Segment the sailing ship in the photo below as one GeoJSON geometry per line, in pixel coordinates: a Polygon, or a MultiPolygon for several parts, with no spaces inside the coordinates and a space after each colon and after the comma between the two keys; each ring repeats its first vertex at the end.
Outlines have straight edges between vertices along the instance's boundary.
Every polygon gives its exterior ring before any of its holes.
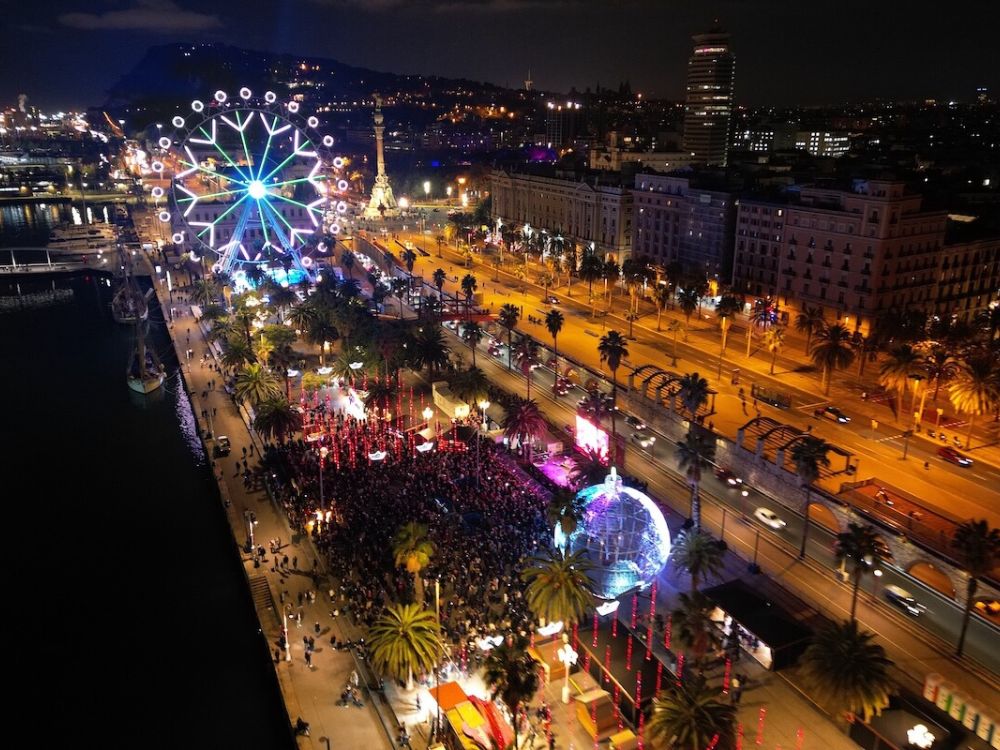
{"type": "Polygon", "coordinates": [[[165,370],[154,350],[146,345],[145,336],[145,325],[141,320],[137,320],[133,323],[135,343],[129,361],[126,374],[127,384],[130,389],[141,394],[148,394],[159,388],[165,380],[165,370]]]}
{"type": "Polygon", "coordinates": [[[132,273],[132,267],[131,260],[126,253],[120,250],[119,255],[123,275],[119,285],[113,296],[111,303],[112,318],[118,323],[129,324],[146,320],[148,316],[148,299],[153,293],[152,287],[144,295],[139,287],[132,273]]]}

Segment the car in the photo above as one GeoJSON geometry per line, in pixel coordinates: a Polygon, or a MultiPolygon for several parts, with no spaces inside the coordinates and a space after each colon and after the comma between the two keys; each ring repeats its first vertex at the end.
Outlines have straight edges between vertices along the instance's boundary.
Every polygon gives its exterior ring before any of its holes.
{"type": "Polygon", "coordinates": [[[1000,623],[1000,602],[994,597],[987,596],[978,598],[974,601],[974,609],[976,613],[986,618],[995,622],[1000,623]]]}
{"type": "Polygon", "coordinates": [[[886,585],[883,590],[885,598],[892,603],[900,607],[913,616],[918,616],[927,609],[925,606],[917,601],[907,590],[895,585],[886,585]]]}
{"type": "Polygon", "coordinates": [[[626,415],[624,419],[626,423],[637,431],[641,431],[647,429],[647,425],[640,419],[631,415],[626,415]]]}
{"type": "Polygon", "coordinates": [[[852,420],[838,408],[834,406],[825,406],[827,407],[815,410],[814,415],[818,418],[825,418],[843,424],[849,423],[852,420]]]}
{"type": "Polygon", "coordinates": [[[776,515],[772,510],[762,507],[758,507],[754,512],[754,516],[762,523],[775,530],[783,529],[788,524],[776,515]]]}
{"type": "Polygon", "coordinates": [[[458,325],[457,321],[453,320],[445,320],[443,324],[446,327],[454,331],[458,329],[458,325]]]}
{"type": "Polygon", "coordinates": [[[231,449],[230,439],[224,435],[219,435],[216,440],[213,450],[213,455],[216,457],[222,457],[230,455],[231,449]]]}
{"type": "Polygon", "coordinates": [[[715,470],[715,476],[722,482],[731,487],[735,487],[742,484],[743,480],[734,474],[730,469],[724,467],[720,467],[715,470]]]}
{"type": "Polygon", "coordinates": [[[544,301],[545,303],[555,305],[560,304],[560,300],[556,297],[551,295],[546,297],[544,301]]]}
{"type": "Polygon", "coordinates": [[[648,449],[653,446],[656,440],[655,436],[640,432],[636,432],[631,435],[631,440],[643,449],[648,449]]]}
{"type": "Polygon", "coordinates": [[[965,468],[969,467],[974,463],[972,459],[963,454],[951,447],[946,446],[938,449],[937,453],[940,457],[949,462],[965,468]]]}
{"type": "Polygon", "coordinates": [[[560,376],[556,378],[554,385],[554,389],[557,395],[564,396],[568,394],[573,384],[568,380],[570,379],[560,376]]]}

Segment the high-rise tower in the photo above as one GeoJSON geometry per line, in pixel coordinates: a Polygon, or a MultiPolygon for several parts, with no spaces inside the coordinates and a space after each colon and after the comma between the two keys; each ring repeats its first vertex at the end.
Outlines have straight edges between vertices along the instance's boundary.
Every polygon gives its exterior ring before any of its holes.
{"type": "Polygon", "coordinates": [[[707,165],[726,166],[730,133],[735,70],[735,59],[729,47],[730,35],[715,27],[710,32],[693,35],[694,47],[688,62],[688,70],[683,141],[683,150],[692,155],[694,163],[707,165]]]}
{"type": "Polygon", "coordinates": [[[376,145],[377,171],[369,203],[364,212],[365,218],[378,218],[398,215],[399,211],[388,177],[385,171],[384,148],[383,140],[384,136],[384,120],[381,108],[382,99],[377,92],[374,96],[375,108],[373,117],[376,145]]]}

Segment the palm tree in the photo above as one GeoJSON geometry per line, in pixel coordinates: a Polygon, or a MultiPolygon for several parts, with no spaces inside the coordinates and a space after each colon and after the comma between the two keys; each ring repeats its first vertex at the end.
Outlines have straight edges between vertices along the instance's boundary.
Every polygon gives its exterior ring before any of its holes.
{"type": "Polygon", "coordinates": [[[770,369],[769,374],[773,375],[775,366],[776,359],[783,347],[784,343],[784,329],[779,326],[770,327],[765,333],[764,338],[764,344],[771,355],[770,369]]]}
{"type": "Polygon", "coordinates": [[[536,402],[532,400],[516,398],[507,410],[507,414],[503,424],[504,433],[508,440],[523,445],[530,442],[533,438],[543,433],[545,429],[545,422],[536,402]]]}
{"type": "Polygon", "coordinates": [[[438,234],[440,235],[435,236],[435,241],[437,246],[438,254],[439,258],[443,257],[442,254],[442,248],[446,241],[445,236],[438,234]]]}
{"type": "Polygon", "coordinates": [[[826,327],[826,323],[822,307],[809,307],[807,306],[797,315],[795,323],[796,330],[806,334],[805,351],[808,355],[811,351],[812,336],[826,327]]]}
{"type": "Polygon", "coordinates": [[[906,388],[911,376],[920,376],[923,365],[923,358],[917,350],[909,344],[901,344],[890,350],[886,359],[879,368],[879,383],[885,388],[896,391],[897,397],[895,408],[897,419],[903,407],[903,402],[906,388]]]}
{"type": "Polygon", "coordinates": [[[255,355],[253,350],[247,343],[242,334],[239,333],[226,339],[226,343],[221,360],[224,367],[230,370],[234,370],[256,361],[255,355]]]}
{"type": "Polygon", "coordinates": [[[690,513],[694,528],[700,530],[700,504],[699,485],[703,469],[709,468],[715,456],[715,440],[707,431],[692,422],[690,427],[683,441],[678,443],[675,451],[680,468],[685,471],[688,482],[691,487],[690,513]]]}
{"type": "Polygon", "coordinates": [[[466,344],[470,347],[472,354],[472,366],[476,367],[476,354],[478,345],[486,335],[485,331],[477,321],[471,320],[464,324],[461,333],[461,337],[466,344]]]}
{"type": "Polygon", "coordinates": [[[588,392],[580,402],[578,406],[578,411],[586,415],[589,420],[596,426],[600,426],[605,418],[610,415],[610,411],[608,400],[605,394],[596,389],[588,392]]]}
{"type": "Polygon", "coordinates": [[[990,572],[1000,559],[1000,529],[990,529],[986,520],[970,520],[956,527],[950,546],[955,549],[963,570],[967,573],[967,593],[961,631],[955,654],[960,658],[963,653],[966,633],[978,586],[979,580],[990,572]]]}
{"type": "Polygon", "coordinates": [[[889,695],[894,686],[888,671],[892,664],[881,646],[873,642],[874,634],[867,631],[860,631],[855,621],[830,623],[821,628],[799,660],[799,674],[808,688],[810,695],[837,713],[861,714],[866,722],[889,705],[889,695]]]}
{"type": "Polygon", "coordinates": [[[383,413],[391,411],[393,406],[396,402],[399,394],[399,386],[394,378],[374,378],[369,380],[364,403],[366,410],[380,409],[383,413]]]}
{"type": "Polygon", "coordinates": [[[811,501],[811,486],[820,477],[820,467],[827,467],[831,464],[827,455],[831,447],[826,441],[812,435],[808,435],[797,441],[792,448],[791,457],[795,466],[796,473],[805,492],[805,497],[803,509],[803,535],[800,550],[799,557],[804,558],[810,523],[809,516],[809,509],[811,501]]]}
{"type": "Polygon", "coordinates": [[[298,304],[292,307],[287,316],[287,320],[297,329],[301,331],[307,331],[312,321],[320,314],[315,304],[310,301],[306,301],[298,304]]]}
{"type": "Polygon", "coordinates": [[[680,684],[668,681],[667,687],[654,697],[652,714],[647,728],[650,738],[658,742],[657,747],[670,748],[677,750],[702,750],[713,745],[720,748],[734,747],[736,740],[736,707],[720,700],[721,693],[718,688],[708,686],[703,676],[694,675],[686,677],[680,684]]]}
{"type": "Polygon", "coordinates": [[[718,648],[721,642],[718,628],[710,617],[716,605],[701,592],[679,593],[677,606],[671,613],[672,627],[678,638],[690,649],[695,660],[699,664],[703,662],[709,652],[718,648]]]}
{"type": "Polygon", "coordinates": [[[419,328],[416,335],[411,342],[412,356],[412,364],[418,369],[427,368],[432,381],[437,371],[447,366],[449,359],[450,348],[444,339],[442,330],[436,325],[425,325],[419,328]]]}
{"type": "Polygon", "coordinates": [[[657,284],[654,294],[654,300],[657,310],[657,331],[661,331],[661,321],[662,313],[671,300],[673,292],[668,284],[657,284]]]}
{"type": "Polygon", "coordinates": [[[367,645],[371,655],[372,664],[377,671],[398,680],[404,680],[411,686],[414,672],[425,673],[435,669],[443,650],[440,626],[434,614],[417,604],[389,604],[369,630],[367,645]]]}
{"type": "Polygon", "coordinates": [[[612,445],[617,447],[616,421],[617,399],[617,383],[616,372],[623,359],[629,356],[628,342],[618,331],[611,330],[601,337],[598,347],[601,363],[607,363],[612,376],[612,397],[611,412],[612,434],[612,445]]]}
{"type": "Polygon", "coordinates": [[[460,285],[465,296],[467,312],[467,319],[471,319],[471,303],[478,285],[475,276],[471,274],[466,274],[461,280],[460,285]]]}
{"type": "Polygon", "coordinates": [[[873,336],[863,336],[858,331],[852,337],[852,345],[855,350],[859,365],[858,370],[858,376],[859,380],[863,376],[866,362],[876,362],[879,349],[878,340],[873,336]]]}
{"type": "Polygon", "coordinates": [[[305,333],[304,337],[307,342],[319,347],[320,365],[325,364],[325,356],[328,346],[340,339],[340,330],[333,324],[329,313],[319,313],[312,319],[305,333]]]}
{"type": "Polygon", "coordinates": [[[522,580],[526,583],[525,600],[532,613],[543,623],[561,621],[568,627],[581,621],[586,613],[594,606],[594,598],[587,572],[594,567],[583,555],[582,550],[567,554],[557,551],[547,558],[530,558],[529,563],[521,573],[522,580]]]}
{"type": "Polygon", "coordinates": [[[557,377],[559,373],[557,345],[557,338],[563,327],[565,320],[563,313],[556,309],[552,309],[546,314],[545,321],[545,325],[553,340],[553,356],[556,365],[555,368],[557,377]]]}
{"type": "Polygon", "coordinates": [[[700,298],[694,288],[689,286],[681,289],[677,296],[678,302],[682,312],[684,313],[687,326],[690,327],[690,320],[691,316],[697,309],[700,302],[700,298]]]}
{"type": "Polygon", "coordinates": [[[581,488],[602,482],[608,473],[607,458],[591,449],[583,453],[575,452],[571,459],[572,464],[569,474],[569,479],[573,487],[581,488]]]}
{"type": "MultiPolygon", "coordinates": [[[[578,527],[579,523],[582,519],[586,504],[576,492],[559,486],[554,492],[547,509],[548,523],[554,527],[558,526],[567,546],[569,542],[569,538],[578,527]]],[[[565,553],[569,550],[564,546],[563,552],[565,553]]]]}
{"type": "Polygon", "coordinates": [[[515,353],[519,368],[526,379],[526,399],[532,398],[530,394],[532,379],[532,373],[539,360],[538,353],[538,345],[531,339],[525,336],[520,342],[515,353]]]}
{"type": "Polygon", "coordinates": [[[726,349],[728,329],[731,323],[730,318],[736,315],[742,306],[737,298],[732,295],[727,294],[720,297],[716,305],[716,314],[719,320],[722,334],[720,360],[726,349]]]}
{"type": "Polygon", "coordinates": [[[189,296],[191,301],[204,307],[214,303],[219,297],[221,290],[218,284],[211,279],[205,278],[199,278],[194,282],[192,290],[189,296]]]}
{"type": "Polygon", "coordinates": [[[340,265],[347,271],[349,278],[353,279],[353,269],[357,259],[351,251],[344,251],[341,256],[340,265]]]}
{"type": "Polygon", "coordinates": [[[959,362],[952,354],[948,347],[940,345],[931,345],[924,352],[922,362],[922,371],[929,381],[933,382],[934,386],[933,401],[937,402],[941,385],[955,376],[959,366],[959,362]]]}
{"type": "Polygon", "coordinates": [[[438,291],[439,295],[442,293],[444,283],[447,279],[447,275],[444,269],[440,268],[436,268],[432,275],[433,282],[438,291]]]}
{"type": "Polygon", "coordinates": [[[482,370],[474,366],[466,370],[459,370],[451,377],[450,386],[454,394],[464,401],[473,404],[487,396],[489,389],[489,382],[482,370]]]}
{"type": "Polygon", "coordinates": [[[294,291],[288,287],[278,285],[277,288],[269,292],[268,298],[271,305],[277,310],[280,322],[284,320],[284,314],[288,310],[298,301],[298,297],[294,291]]]}
{"type": "Polygon", "coordinates": [[[511,303],[504,303],[501,307],[498,314],[498,321],[501,326],[507,329],[508,363],[508,369],[512,369],[512,363],[513,359],[512,352],[512,333],[519,321],[520,313],[519,307],[511,303]]]}
{"type": "Polygon", "coordinates": [[[258,363],[252,363],[244,366],[237,375],[234,384],[234,393],[238,400],[248,402],[255,407],[265,401],[281,396],[281,388],[277,379],[266,367],[258,363]]]}
{"type": "Polygon", "coordinates": [[[724,571],[723,560],[724,551],[723,546],[708,534],[697,529],[684,530],[675,540],[670,553],[670,558],[675,565],[687,571],[691,578],[691,594],[697,593],[699,581],[711,576],[718,576],[724,571]]]}
{"type": "Polygon", "coordinates": [[[255,404],[254,409],[255,415],[253,423],[254,429],[263,436],[274,438],[283,443],[301,424],[300,416],[292,407],[286,398],[282,397],[279,392],[278,396],[272,397],[255,404]]]}
{"type": "Polygon", "coordinates": [[[853,362],[854,352],[851,346],[851,335],[845,326],[838,324],[834,324],[820,329],[816,334],[816,341],[812,344],[811,357],[814,364],[822,369],[824,374],[825,394],[829,395],[833,371],[846,368],[853,362]]]}
{"type": "Polygon", "coordinates": [[[707,403],[710,390],[707,380],[696,372],[683,375],[678,382],[678,389],[677,394],[682,406],[688,411],[691,421],[695,421],[698,409],[707,403]]]}
{"type": "Polygon", "coordinates": [[[961,413],[969,415],[969,424],[966,440],[966,450],[970,447],[972,433],[976,417],[995,411],[1000,403],[1000,371],[992,354],[988,350],[974,353],[961,361],[955,376],[949,387],[949,397],[952,404],[961,413]]]}
{"type": "Polygon", "coordinates": [[[428,529],[425,525],[410,521],[398,529],[392,541],[392,549],[395,565],[399,567],[404,567],[413,576],[417,603],[422,606],[424,599],[424,591],[421,571],[428,566],[436,550],[434,543],[428,537],[428,529]]]}
{"type": "Polygon", "coordinates": [[[837,535],[835,546],[836,561],[844,566],[847,561],[851,561],[851,576],[853,580],[852,601],[850,617],[851,622],[855,621],[857,599],[862,576],[877,569],[880,563],[890,560],[892,556],[885,542],[872,526],[856,524],[852,522],[848,524],[848,530],[837,535]]]}
{"type": "Polygon", "coordinates": [[[417,259],[415,252],[409,249],[405,249],[400,255],[409,274],[412,276],[413,271],[416,259],[417,259]]]}
{"type": "Polygon", "coordinates": [[[672,361],[672,366],[677,367],[677,334],[683,329],[685,333],[685,339],[686,341],[687,330],[681,322],[677,320],[672,320],[668,323],[667,332],[673,334],[672,361]]]}
{"type": "Polygon", "coordinates": [[[507,707],[511,715],[514,737],[513,748],[519,748],[518,735],[519,717],[521,705],[532,700],[540,685],[537,662],[528,652],[528,640],[523,636],[510,636],[510,637],[489,652],[484,665],[483,679],[492,692],[494,698],[499,697],[507,707]]]}
{"type": "Polygon", "coordinates": [[[402,320],[403,314],[404,295],[409,288],[409,284],[405,279],[399,278],[392,278],[389,282],[389,287],[391,294],[397,298],[398,303],[399,319],[402,320]]]}
{"type": "Polygon", "coordinates": [[[745,354],[749,358],[751,355],[752,340],[755,330],[766,330],[772,325],[772,311],[766,307],[758,307],[748,314],[748,323],[746,331],[746,350],[745,354]]]}
{"type": "Polygon", "coordinates": [[[591,251],[586,251],[583,256],[578,271],[578,275],[581,280],[588,283],[588,295],[592,304],[592,316],[594,311],[594,301],[592,288],[593,282],[602,278],[604,269],[603,262],[591,251]]]}

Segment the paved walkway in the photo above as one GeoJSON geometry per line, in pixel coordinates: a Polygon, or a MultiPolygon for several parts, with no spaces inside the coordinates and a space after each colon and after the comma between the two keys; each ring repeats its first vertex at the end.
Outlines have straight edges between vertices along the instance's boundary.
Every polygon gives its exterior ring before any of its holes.
{"type": "MultiPolygon", "coordinates": [[[[340,692],[357,666],[350,651],[335,651],[329,643],[332,634],[342,641],[359,637],[345,617],[332,618],[328,583],[317,586],[311,574],[318,559],[308,537],[291,532],[283,515],[262,487],[246,489],[236,466],[238,459],[242,470],[243,449],[248,450],[247,467],[256,465],[262,445],[248,428],[232,399],[222,389],[223,375],[212,369],[215,359],[187,305],[178,305],[175,298],[174,308],[182,313],[169,327],[200,430],[206,435],[210,421],[215,435],[227,435],[231,442],[231,456],[212,460],[235,540],[246,540],[247,523],[243,512],[254,512],[257,522],[253,529],[255,542],[267,551],[258,568],[248,553],[242,552],[248,578],[262,577],[267,583],[267,591],[254,590],[255,603],[270,651],[274,654],[280,639],[284,612],[288,616],[289,651],[279,653],[275,668],[291,723],[300,716],[310,724],[310,735],[298,737],[299,748],[364,748],[368,750],[387,750],[394,745],[368,694],[363,708],[337,706],[340,692]],[[268,550],[268,539],[281,539],[280,558],[288,557],[288,568],[274,567],[278,561],[268,550]],[[306,663],[304,636],[315,637],[316,646],[310,664],[306,663]],[[304,597],[309,590],[315,593],[314,604],[304,597]],[[208,409],[209,418],[201,418],[201,409],[208,409]],[[209,389],[209,380],[216,380],[215,389],[209,389]],[[193,349],[193,356],[188,360],[186,350],[193,349]]],[[[157,283],[156,290],[164,310],[168,306],[166,288],[157,283]]],[[[205,441],[210,456],[214,440],[205,441]]]]}

